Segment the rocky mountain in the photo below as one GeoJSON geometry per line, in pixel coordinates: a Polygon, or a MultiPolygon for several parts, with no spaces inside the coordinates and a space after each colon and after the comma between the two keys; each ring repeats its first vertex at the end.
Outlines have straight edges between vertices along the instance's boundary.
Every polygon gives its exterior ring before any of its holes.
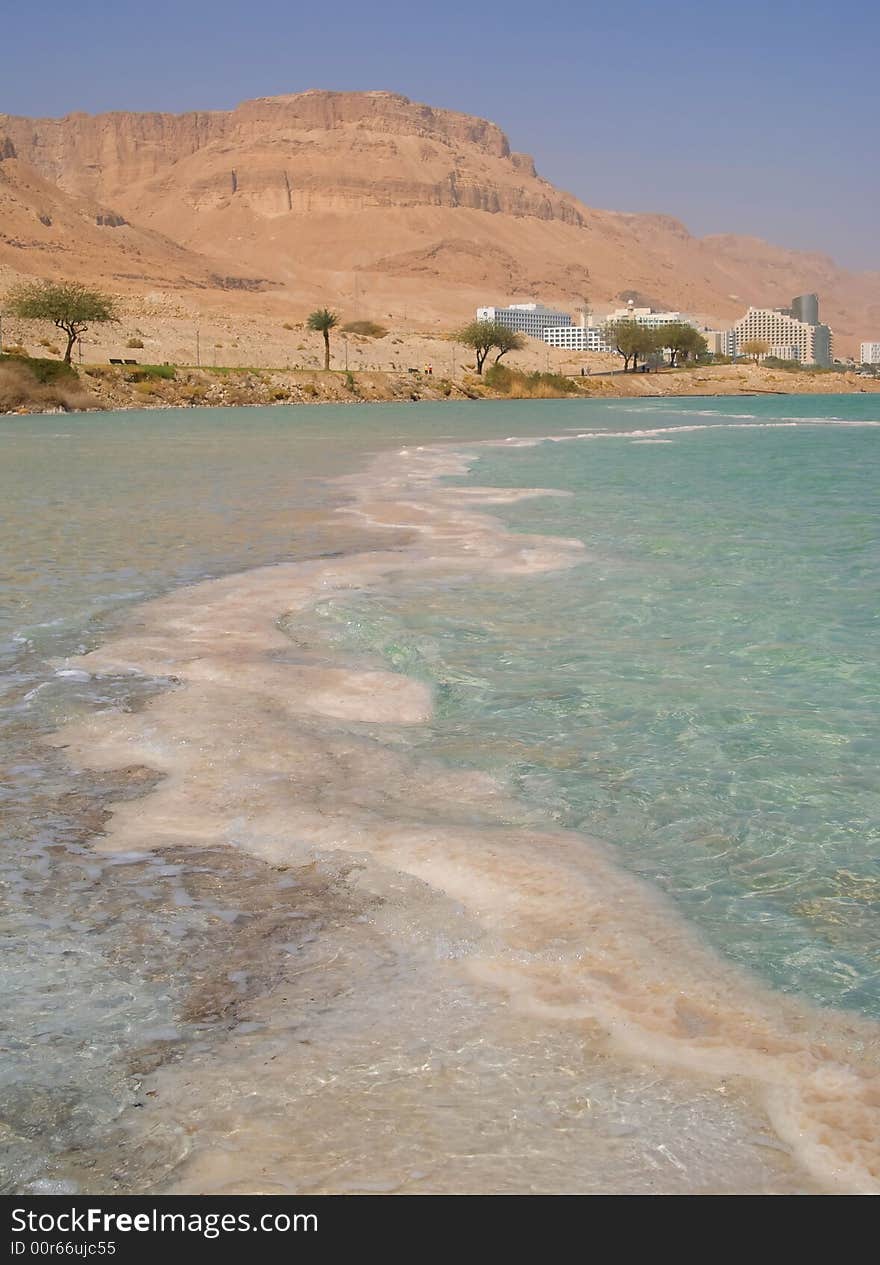
{"type": "Polygon", "coordinates": [[[799,292],[817,290],[843,350],[880,328],[880,274],[848,273],[823,256],[785,250],[753,239],[730,236],[697,238],[669,217],[593,210],[538,176],[532,158],[512,151],[504,134],[491,122],[414,103],[396,94],[315,92],[249,101],[232,110],[177,115],[122,113],[33,120],[0,114],[0,199],[0,265],[23,274],[89,276],[131,291],[144,285],[201,291],[234,305],[237,296],[271,288],[273,307],[283,300],[296,315],[319,300],[365,315],[441,325],[467,317],[478,303],[534,298],[575,306],[584,296],[601,306],[630,291],[695,314],[729,321],[750,303],[780,305],[799,292]]]}

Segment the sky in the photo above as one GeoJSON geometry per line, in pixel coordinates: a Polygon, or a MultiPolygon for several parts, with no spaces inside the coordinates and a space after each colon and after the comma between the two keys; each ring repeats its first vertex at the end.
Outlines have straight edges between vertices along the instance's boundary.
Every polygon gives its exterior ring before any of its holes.
{"type": "Polygon", "coordinates": [[[823,252],[854,269],[880,269],[880,165],[878,161],[880,8],[876,1],[739,0],[735,3],[539,0],[447,0],[427,6],[416,0],[343,0],[305,5],[297,1],[151,0],[150,4],[42,1],[37,22],[30,5],[7,6],[0,32],[0,113],[48,116],[119,109],[173,111],[229,108],[248,98],[320,88],[340,90],[389,89],[433,105],[490,118],[507,132],[513,149],[533,154],[539,173],[592,206],[674,215],[697,235],[731,232],[759,236],[784,246],[823,252]]]}

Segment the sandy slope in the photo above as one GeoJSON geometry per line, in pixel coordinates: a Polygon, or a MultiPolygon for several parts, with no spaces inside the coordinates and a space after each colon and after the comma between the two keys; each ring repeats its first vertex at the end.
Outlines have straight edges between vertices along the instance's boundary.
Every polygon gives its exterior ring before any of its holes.
{"type": "Polygon", "coordinates": [[[246,102],[235,110],[171,115],[126,113],[33,120],[0,115],[0,172],[11,161],[53,187],[59,223],[66,200],[110,207],[136,230],[154,234],[141,262],[122,267],[109,244],[119,229],[102,229],[107,259],[82,232],[44,233],[32,198],[15,211],[22,225],[10,234],[0,223],[0,271],[113,279],[116,290],[143,297],[155,283],[199,314],[285,313],[294,322],[318,302],[340,306],[348,315],[437,329],[467,318],[478,303],[537,297],[573,308],[585,297],[606,307],[627,292],[707,318],[730,321],[749,303],[779,305],[801,291],[818,290],[841,352],[849,353],[880,324],[880,276],[843,271],[825,256],[788,251],[753,239],[726,236],[698,239],[672,218],[595,210],[539,178],[530,157],[513,152],[505,136],[493,123],[414,103],[393,93],[308,93],[246,102]]]}

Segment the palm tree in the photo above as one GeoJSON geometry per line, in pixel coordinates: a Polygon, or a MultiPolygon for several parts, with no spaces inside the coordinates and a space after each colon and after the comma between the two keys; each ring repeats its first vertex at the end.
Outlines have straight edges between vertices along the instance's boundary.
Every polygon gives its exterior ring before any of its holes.
{"type": "Polygon", "coordinates": [[[322,333],[325,347],[325,370],[330,370],[330,350],[329,331],[339,324],[339,315],[325,308],[313,311],[308,317],[307,325],[309,329],[322,333]]]}

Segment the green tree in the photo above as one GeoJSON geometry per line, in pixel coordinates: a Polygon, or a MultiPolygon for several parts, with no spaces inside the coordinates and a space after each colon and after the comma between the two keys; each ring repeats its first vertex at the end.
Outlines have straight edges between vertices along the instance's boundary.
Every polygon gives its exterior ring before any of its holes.
{"type": "Polygon", "coordinates": [[[498,364],[502,357],[511,351],[521,350],[525,348],[526,342],[524,336],[520,333],[512,330],[500,323],[496,323],[496,329],[494,337],[493,348],[498,350],[493,363],[498,364]]]}
{"type": "Polygon", "coordinates": [[[766,341],[758,339],[750,339],[739,345],[739,353],[753,360],[756,365],[760,363],[761,359],[768,355],[771,349],[769,344],[766,341]]]}
{"type": "Polygon", "coordinates": [[[114,298],[76,283],[57,283],[37,281],[16,286],[7,296],[7,306],[10,313],[21,319],[50,321],[66,334],[67,340],[64,362],[70,364],[74,346],[91,324],[117,320],[114,298]]]}
{"type": "Polygon", "coordinates": [[[339,315],[325,308],[313,311],[307,318],[307,327],[311,330],[322,333],[324,342],[324,367],[325,371],[330,369],[330,330],[336,327],[339,323],[339,315]]]}
{"type": "Polygon", "coordinates": [[[702,335],[691,325],[686,322],[676,322],[662,328],[660,335],[662,342],[662,347],[670,352],[670,366],[675,368],[678,358],[682,361],[705,354],[708,345],[702,335]]]}
{"type": "Polygon", "coordinates": [[[614,348],[624,359],[624,372],[628,371],[631,363],[634,373],[637,368],[639,359],[645,360],[662,346],[662,340],[656,331],[631,319],[623,319],[616,322],[611,322],[606,325],[604,331],[605,341],[614,348]]]}
{"type": "Polygon", "coordinates": [[[460,344],[474,351],[477,374],[482,374],[486,358],[493,349],[498,350],[493,363],[498,363],[504,355],[513,350],[520,350],[526,345],[523,336],[500,322],[484,320],[475,320],[457,330],[452,336],[460,344]]]}

